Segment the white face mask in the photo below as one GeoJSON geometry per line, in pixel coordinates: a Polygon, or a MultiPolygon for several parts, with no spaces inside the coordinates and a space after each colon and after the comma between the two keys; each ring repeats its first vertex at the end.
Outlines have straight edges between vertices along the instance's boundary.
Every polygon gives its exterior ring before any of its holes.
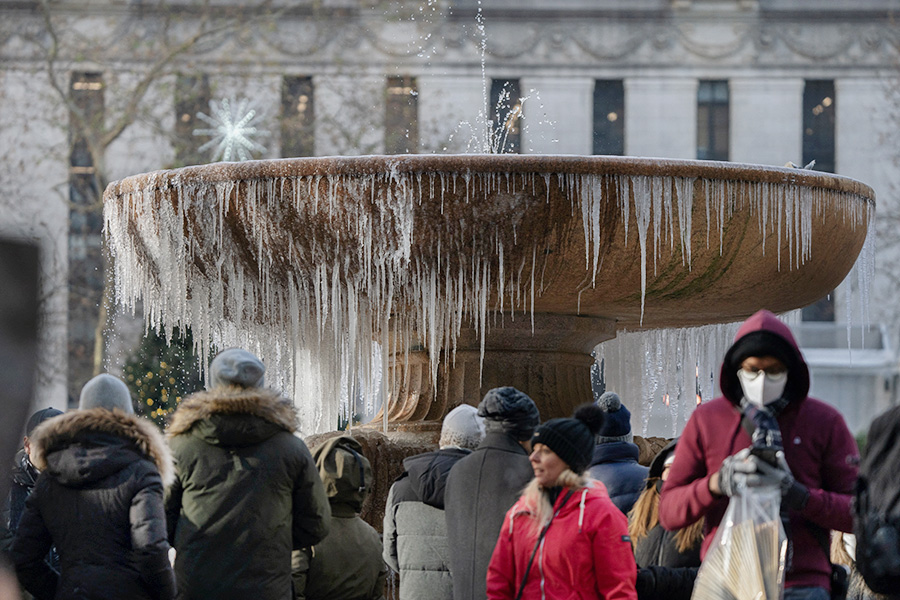
{"type": "Polygon", "coordinates": [[[760,407],[769,404],[781,397],[787,382],[787,371],[777,374],[770,374],[763,371],[750,372],[740,368],[737,373],[745,398],[750,402],[760,407]]]}

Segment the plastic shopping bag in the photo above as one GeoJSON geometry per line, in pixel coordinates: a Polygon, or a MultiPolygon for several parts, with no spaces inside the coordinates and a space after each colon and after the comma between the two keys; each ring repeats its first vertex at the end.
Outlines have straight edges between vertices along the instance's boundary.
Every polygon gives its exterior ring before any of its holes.
{"type": "Polygon", "coordinates": [[[691,600],[779,600],[783,595],[784,576],[786,565],[787,541],[780,517],[781,491],[776,487],[743,488],[740,493],[731,498],[725,514],[699,569],[691,600]]]}

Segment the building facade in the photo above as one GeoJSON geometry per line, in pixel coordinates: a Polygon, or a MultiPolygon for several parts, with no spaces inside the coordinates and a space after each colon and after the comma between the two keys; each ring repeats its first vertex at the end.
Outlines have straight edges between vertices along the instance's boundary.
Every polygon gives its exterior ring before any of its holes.
{"type": "Polygon", "coordinates": [[[245,149],[253,158],[400,153],[512,152],[558,154],[616,154],[666,158],[723,160],[781,166],[790,162],[859,179],[873,187],[878,195],[878,261],[873,281],[853,274],[836,292],[805,313],[807,319],[878,323],[887,339],[900,339],[900,312],[893,301],[897,287],[898,148],[900,51],[900,0],[559,0],[328,0],[229,2],[64,0],[56,3],[0,1],[0,136],[3,140],[1,234],[40,238],[45,252],[45,353],[40,402],[59,406],[87,380],[98,363],[115,370],[130,344],[117,338],[95,345],[101,332],[124,330],[105,277],[99,196],[107,182],[137,173],[210,161],[216,148],[200,149],[212,138],[195,132],[224,125],[212,108],[241,107],[256,129],[245,149]]]}

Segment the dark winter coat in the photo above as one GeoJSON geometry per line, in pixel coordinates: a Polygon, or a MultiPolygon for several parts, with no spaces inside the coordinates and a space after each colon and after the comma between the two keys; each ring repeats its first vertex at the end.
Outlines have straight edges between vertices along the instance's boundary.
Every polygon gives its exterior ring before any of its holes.
{"type": "Polygon", "coordinates": [[[38,599],[172,599],[175,594],[174,576],[169,562],[162,488],[174,478],[171,457],[161,434],[151,422],[139,417],[96,407],[60,415],[41,424],[31,435],[34,465],[42,472],[26,504],[10,554],[22,585],[38,599]],[[60,559],[60,574],[53,571],[44,560],[51,545],[56,545],[60,559]]]}
{"type": "Polygon", "coordinates": [[[382,539],[375,529],[359,517],[362,505],[372,486],[373,475],[370,463],[362,454],[362,446],[350,436],[340,436],[331,439],[315,450],[314,457],[330,503],[332,515],[328,536],[310,549],[295,551],[293,572],[296,600],[383,600],[387,569],[381,557],[382,539]]]}
{"type": "Polygon", "coordinates": [[[295,435],[296,417],[292,404],[272,390],[231,386],[194,394],[181,402],[169,427],[170,443],[177,467],[176,481],[165,496],[170,539],[177,551],[175,565],[179,599],[285,600],[291,596],[291,551],[313,545],[326,537],[331,514],[325,492],[309,450],[301,439],[295,435]]]}
{"type": "MultiPolygon", "coordinates": [[[[785,457],[795,479],[809,489],[809,499],[802,511],[790,511],[791,538],[793,543],[792,567],[786,574],[785,587],[804,586],[829,587],[831,569],[828,554],[817,539],[816,530],[852,531],[851,501],[857,474],[859,456],[855,441],[841,415],[834,407],[808,396],[809,380],[808,368],[788,327],[770,313],[761,311],[746,321],[736,336],[736,344],[745,336],[758,332],[780,337],[792,351],[785,394],[789,402],[777,418],[784,444],[785,457]]],[[[709,491],[709,479],[720,467],[725,458],[751,445],[751,438],[741,425],[741,412],[738,408],[742,395],[733,354],[734,344],[726,354],[720,376],[721,387],[724,395],[696,408],[680,436],[675,459],[661,493],[659,513],[661,524],[668,529],[682,528],[705,516],[703,556],[712,541],[728,505],[728,498],[715,496],[709,491]]]]}
{"type": "MultiPolygon", "coordinates": [[[[17,452],[11,472],[10,491],[5,509],[3,521],[6,528],[3,532],[3,539],[0,543],[0,549],[7,553],[18,528],[18,524],[24,511],[26,500],[33,490],[39,475],[38,471],[31,462],[26,451],[23,449],[17,452]]],[[[53,546],[45,559],[51,568],[58,572],[60,568],[58,554],[53,546]]]]}
{"type": "Polygon", "coordinates": [[[638,463],[639,449],[635,444],[623,441],[605,442],[595,446],[589,473],[594,479],[601,481],[605,484],[611,500],[626,515],[630,511],[643,489],[649,468],[643,466],[638,463]]]}
{"type": "Polygon", "coordinates": [[[406,470],[390,489],[387,500],[383,525],[384,537],[383,559],[400,577],[399,600],[418,600],[425,597],[434,600],[452,600],[453,596],[450,572],[446,522],[444,514],[446,481],[453,466],[472,451],[458,448],[447,448],[406,458],[403,463],[406,470]]]}
{"type": "Polygon", "coordinates": [[[461,459],[451,469],[445,490],[445,512],[450,552],[450,566],[455,600],[483,600],[486,596],[486,579],[488,566],[507,510],[515,503],[524,488],[534,475],[526,450],[509,434],[489,431],[473,453],[461,459]]]}

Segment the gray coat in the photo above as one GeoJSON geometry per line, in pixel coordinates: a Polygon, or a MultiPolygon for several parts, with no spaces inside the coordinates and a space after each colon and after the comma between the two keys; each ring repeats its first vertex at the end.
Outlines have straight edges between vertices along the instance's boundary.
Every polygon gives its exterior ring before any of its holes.
{"type": "Polygon", "coordinates": [[[486,596],[486,578],[488,566],[506,511],[515,503],[524,487],[534,476],[527,452],[515,439],[504,433],[492,432],[487,434],[477,449],[470,455],[458,461],[450,471],[445,494],[445,511],[450,551],[450,566],[453,583],[454,600],[483,600],[486,596]]]}
{"type": "Polygon", "coordinates": [[[449,568],[449,550],[445,517],[443,512],[446,480],[450,470],[460,459],[470,454],[468,449],[449,448],[410,457],[404,460],[405,473],[392,485],[388,495],[383,525],[384,537],[383,559],[400,577],[399,600],[418,600],[424,598],[436,600],[453,600],[452,583],[449,568]]]}

